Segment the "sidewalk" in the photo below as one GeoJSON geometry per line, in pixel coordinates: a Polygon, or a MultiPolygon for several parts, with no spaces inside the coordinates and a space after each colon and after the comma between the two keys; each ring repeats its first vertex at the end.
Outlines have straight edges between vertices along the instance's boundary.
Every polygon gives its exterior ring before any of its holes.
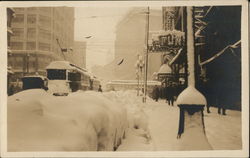
{"type": "Polygon", "coordinates": [[[151,112],[147,113],[149,116],[149,128],[152,139],[154,150],[158,151],[165,150],[163,151],[170,150],[175,150],[176,142],[177,144],[177,138],[176,140],[178,130],[179,114],[179,108],[176,107],[176,105],[172,106],[170,106],[164,101],[166,100],[160,100],[156,106],[151,112]]]}
{"type": "MultiPolygon", "coordinates": [[[[204,109],[204,119],[206,134],[209,142],[212,146],[214,150],[234,150],[241,149],[242,145],[241,140],[241,111],[227,110],[227,116],[217,114],[217,108],[211,106],[210,111],[212,112],[208,114],[204,109]]],[[[157,108],[154,108],[150,113],[146,113],[149,115],[149,127],[151,134],[154,146],[156,151],[163,150],[175,150],[178,140],[176,139],[178,130],[179,120],[179,109],[177,105],[171,106],[167,106],[169,105],[162,100],[158,103],[157,108]]]]}
{"type": "MultiPolygon", "coordinates": [[[[141,135],[137,133],[130,131],[123,143],[119,149],[119,151],[171,151],[175,150],[178,143],[177,135],[179,122],[179,108],[175,105],[170,107],[164,100],[160,100],[157,102],[151,102],[146,104],[148,104],[144,110],[148,117],[148,127],[150,132],[151,138],[149,142],[141,135]]],[[[216,108],[212,107],[210,108],[211,112],[208,114],[204,109],[204,117],[206,133],[209,142],[212,146],[214,150],[233,150],[241,149],[241,112],[237,111],[227,110],[227,116],[219,115],[216,108]]]]}

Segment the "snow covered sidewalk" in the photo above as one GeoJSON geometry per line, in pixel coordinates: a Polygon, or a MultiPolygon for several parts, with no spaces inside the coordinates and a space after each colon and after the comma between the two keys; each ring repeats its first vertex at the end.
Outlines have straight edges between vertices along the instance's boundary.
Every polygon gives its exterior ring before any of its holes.
{"type": "MultiPolygon", "coordinates": [[[[177,134],[179,122],[179,109],[176,105],[174,106],[169,106],[163,99],[158,102],[154,102],[150,99],[144,107],[143,105],[143,109],[147,115],[148,119],[148,127],[151,137],[150,141],[146,141],[146,139],[142,136],[134,134],[134,132],[129,132],[126,138],[118,149],[120,151],[172,151],[177,150],[178,144],[177,134]]],[[[206,133],[209,142],[213,148],[213,150],[234,150],[241,149],[241,112],[239,111],[227,110],[227,116],[219,115],[216,108],[212,107],[210,108],[211,112],[209,114],[204,111],[204,117],[206,133]]]]}

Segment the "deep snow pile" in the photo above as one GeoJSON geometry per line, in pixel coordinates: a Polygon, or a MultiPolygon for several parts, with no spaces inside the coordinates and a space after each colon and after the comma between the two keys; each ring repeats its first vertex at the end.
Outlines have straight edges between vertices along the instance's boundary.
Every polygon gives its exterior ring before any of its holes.
{"type": "MultiPolygon", "coordinates": [[[[138,97],[136,94],[136,91],[132,90],[129,90],[125,91],[112,91],[104,93],[103,95],[108,98],[115,102],[118,102],[124,106],[127,110],[127,114],[130,128],[141,129],[145,131],[146,132],[148,132],[148,117],[145,112],[144,110],[145,108],[145,104],[142,103],[142,97],[138,97]]],[[[148,97],[147,100],[150,101],[152,100],[148,97]]]]}
{"type": "Polygon", "coordinates": [[[129,124],[129,127],[126,133],[126,140],[125,138],[120,146],[119,145],[118,151],[142,151],[140,150],[148,151],[152,151],[154,147],[153,146],[150,132],[149,127],[148,129],[149,125],[148,119],[149,120],[147,113],[155,107],[150,105],[156,104],[155,103],[151,98],[147,97],[147,104],[142,103],[142,96],[137,96],[137,95],[136,91],[132,90],[128,90],[126,91],[111,91],[103,94],[106,96],[106,97],[116,102],[118,102],[122,104],[127,110],[127,116],[129,124]]]}
{"type": "Polygon", "coordinates": [[[117,102],[113,102],[103,96],[103,94],[95,92],[84,92],[80,91],[73,93],[66,97],[55,97],[44,91],[39,89],[33,89],[20,92],[8,98],[8,151],[81,151],[112,150],[119,145],[127,127],[126,109],[117,102]]]}
{"type": "MultiPolygon", "coordinates": [[[[176,106],[170,106],[163,100],[156,102],[147,97],[147,104],[142,103],[142,96],[136,96],[136,91],[114,91],[101,93],[88,91],[84,92],[80,91],[73,93],[66,97],[55,97],[42,90],[27,90],[16,94],[8,98],[8,147],[9,151],[84,151],[111,150],[118,147],[118,151],[165,151],[178,150],[178,142],[177,135],[179,119],[179,108],[176,106]],[[126,132],[126,137],[123,139],[126,132]]],[[[218,115],[215,108],[211,108],[212,113],[208,114],[206,112],[204,117],[206,133],[209,142],[212,146],[214,150],[229,149],[241,149],[241,112],[228,110],[226,116],[218,115]]]]}

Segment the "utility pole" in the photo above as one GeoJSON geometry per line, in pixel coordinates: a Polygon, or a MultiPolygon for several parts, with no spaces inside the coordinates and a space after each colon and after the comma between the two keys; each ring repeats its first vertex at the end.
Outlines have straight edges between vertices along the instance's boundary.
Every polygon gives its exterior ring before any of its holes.
{"type": "Polygon", "coordinates": [[[144,80],[144,91],[143,102],[146,103],[147,87],[147,80],[148,64],[148,40],[149,36],[148,38],[149,34],[149,19],[150,9],[148,5],[147,9],[147,13],[146,11],[147,16],[146,25],[146,47],[145,62],[145,71],[144,75],[145,73],[144,80]]]}
{"type": "Polygon", "coordinates": [[[65,56],[63,52],[68,50],[63,48],[62,48],[59,42],[59,41],[58,37],[56,40],[58,45],[59,46],[64,59],[65,60],[66,60],[65,56]]]}

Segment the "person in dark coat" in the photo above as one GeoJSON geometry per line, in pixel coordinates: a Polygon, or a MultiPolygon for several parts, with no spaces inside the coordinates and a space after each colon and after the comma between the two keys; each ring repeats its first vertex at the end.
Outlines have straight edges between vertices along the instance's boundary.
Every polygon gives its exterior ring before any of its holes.
{"type": "Polygon", "coordinates": [[[173,106],[174,98],[174,88],[172,84],[170,83],[166,88],[166,101],[168,104],[173,106]]]}
{"type": "Polygon", "coordinates": [[[222,87],[218,90],[217,99],[218,114],[226,115],[226,110],[231,103],[231,98],[235,96],[230,96],[231,89],[230,88],[225,86],[220,86],[222,87]]]}
{"type": "Polygon", "coordinates": [[[159,97],[160,93],[160,91],[157,85],[156,84],[153,90],[153,97],[156,102],[158,102],[159,97]]]}
{"type": "Polygon", "coordinates": [[[8,89],[8,95],[10,96],[14,94],[14,85],[12,83],[8,89]]]}
{"type": "Polygon", "coordinates": [[[102,92],[101,84],[100,86],[99,84],[98,92],[102,92]]]}

